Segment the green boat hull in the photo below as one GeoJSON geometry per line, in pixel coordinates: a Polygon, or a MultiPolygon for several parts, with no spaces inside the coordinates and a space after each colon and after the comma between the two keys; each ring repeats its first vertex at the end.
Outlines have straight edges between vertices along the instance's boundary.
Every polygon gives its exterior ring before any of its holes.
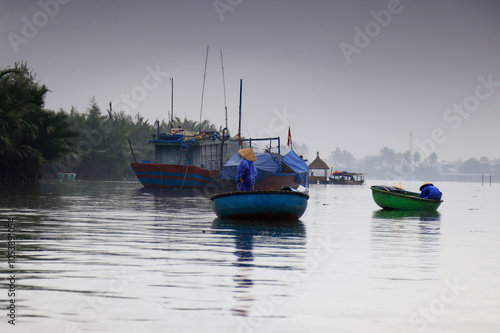
{"type": "Polygon", "coordinates": [[[443,201],[439,200],[421,199],[419,193],[404,191],[395,192],[388,189],[388,187],[380,186],[371,186],[372,194],[374,200],[377,205],[384,209],[391,209],[413,211],[436,211],[443,201]]]}

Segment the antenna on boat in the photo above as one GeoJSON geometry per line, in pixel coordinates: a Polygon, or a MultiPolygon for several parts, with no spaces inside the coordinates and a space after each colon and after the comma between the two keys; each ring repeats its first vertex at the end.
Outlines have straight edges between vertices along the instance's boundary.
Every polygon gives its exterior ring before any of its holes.
{"type": "Polygon", "coordinates": [[[209,46],[207,45],[206,59],[205,64],[204,76],[203,80],[202,93],[201,102],[200,115],[200,119],[199,124],[200,126],[199,129],[200,134],[201,132],[202,112],[203,105],[204,91],[204,90],[206,78],[207,64],[208,60],[209,46]]]}
{"type": "Polygon", "coordinates": [[[170,119],[170,123],[171,129],[173,129],[174,123],[174,82],[173,77],[170,78],[171,84],[171,106],[170,119]]]}
{"type": "Polygon", "coordinates": [[[223,60],[222,49],[220,50],[221,60],[222,72],[223,84],[224,98],[225,118],[225,127],[222,132],[221,143],[220,164],[221,172],[223,167],[224,153],[224,145],[226,133],[228,130],[228,125],[227,108],[226,97],[225,80],[224,69],[223,60]]]}
{"type": "Polygon", "coordinates": [[[239,147],[242,148],[241,131],[241,120],[242,102],[242,79],[240,79],[240,92],[239,109],[239,120],[238,133],[239,147]]]}
{"type": "Polygon", "coordinates": [[[225,79],[224,70],[223,59],[222,48],[220,51],[221,58],[222,72],[223,83],[224,99],[225,117],[225,127],[227,130],[228,125],[227,114],[227,107],[226,98],[225,79]]]}

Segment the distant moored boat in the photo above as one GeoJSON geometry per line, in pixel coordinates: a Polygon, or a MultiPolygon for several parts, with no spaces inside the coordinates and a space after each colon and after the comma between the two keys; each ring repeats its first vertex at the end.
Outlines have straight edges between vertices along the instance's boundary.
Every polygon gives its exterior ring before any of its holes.
{"type": "Polygon", "coordinates": [[[77,175],[77,173],[58,173],[58,178],[60,179],[67,180],[71,179],[75,179],[77,175]]]}
{"type": "Polygon", "coordinates": [[[344,171],[337,171],[333,172],[330,178],[330,182],[333,184],[342,185],[362,185],[364,182],[364,174],[362,173],[356,173],[344,171]]]}

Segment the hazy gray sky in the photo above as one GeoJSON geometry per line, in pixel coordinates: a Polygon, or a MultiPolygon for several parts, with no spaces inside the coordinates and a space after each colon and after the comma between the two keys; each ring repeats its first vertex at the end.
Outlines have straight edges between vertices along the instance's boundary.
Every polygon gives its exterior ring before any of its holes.
{"type": "Polygon", "coordinates": [[[230,131],[236,134],[239,97],[239,80],[243,79],[244,136],[279,135],[285,142],[289,124],[294,142],[307,144],[311,159],[317,150],[325,158],[337,147],[349,150],[357,158],[378,153],[384,145],[402,153],[410,148],[410,132],[413,132],[413,151],[419,150],[425,155],[435,151],[441,159],[479,157],[500,158],[500,109],[500,3],[496,1],[367,0],[363,1],[232,0],[124,1],[45,0],[35,1],[14,1],[0,0],[0,67],[12,66],[16,61],[25,61],[37,74],[37,78],[51,89],[46,101],[47,108],[85,111],[93,95],[104,110],[109,102],[131,114],[139,113],[153,123],[156,118],[165,119],[170,108],[170,77],[174,78],[174,113],[181,118],[199,119],[206,47],[210,45],[203,111],[203,117],[218,125],[224,124],[224,105],[220,53],[223,49],[230,131]]]}

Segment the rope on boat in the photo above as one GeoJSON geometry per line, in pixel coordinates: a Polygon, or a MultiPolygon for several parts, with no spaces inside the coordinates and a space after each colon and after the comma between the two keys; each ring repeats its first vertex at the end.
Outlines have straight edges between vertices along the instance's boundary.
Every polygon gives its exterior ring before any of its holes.
{"type": "Polygon", "coordinates": [[[184,176],[183,181],[180,188],[181,190],[183,186],[187,175],[189,165],[187,163],[186,168],[186,170],[184,176]]]}

